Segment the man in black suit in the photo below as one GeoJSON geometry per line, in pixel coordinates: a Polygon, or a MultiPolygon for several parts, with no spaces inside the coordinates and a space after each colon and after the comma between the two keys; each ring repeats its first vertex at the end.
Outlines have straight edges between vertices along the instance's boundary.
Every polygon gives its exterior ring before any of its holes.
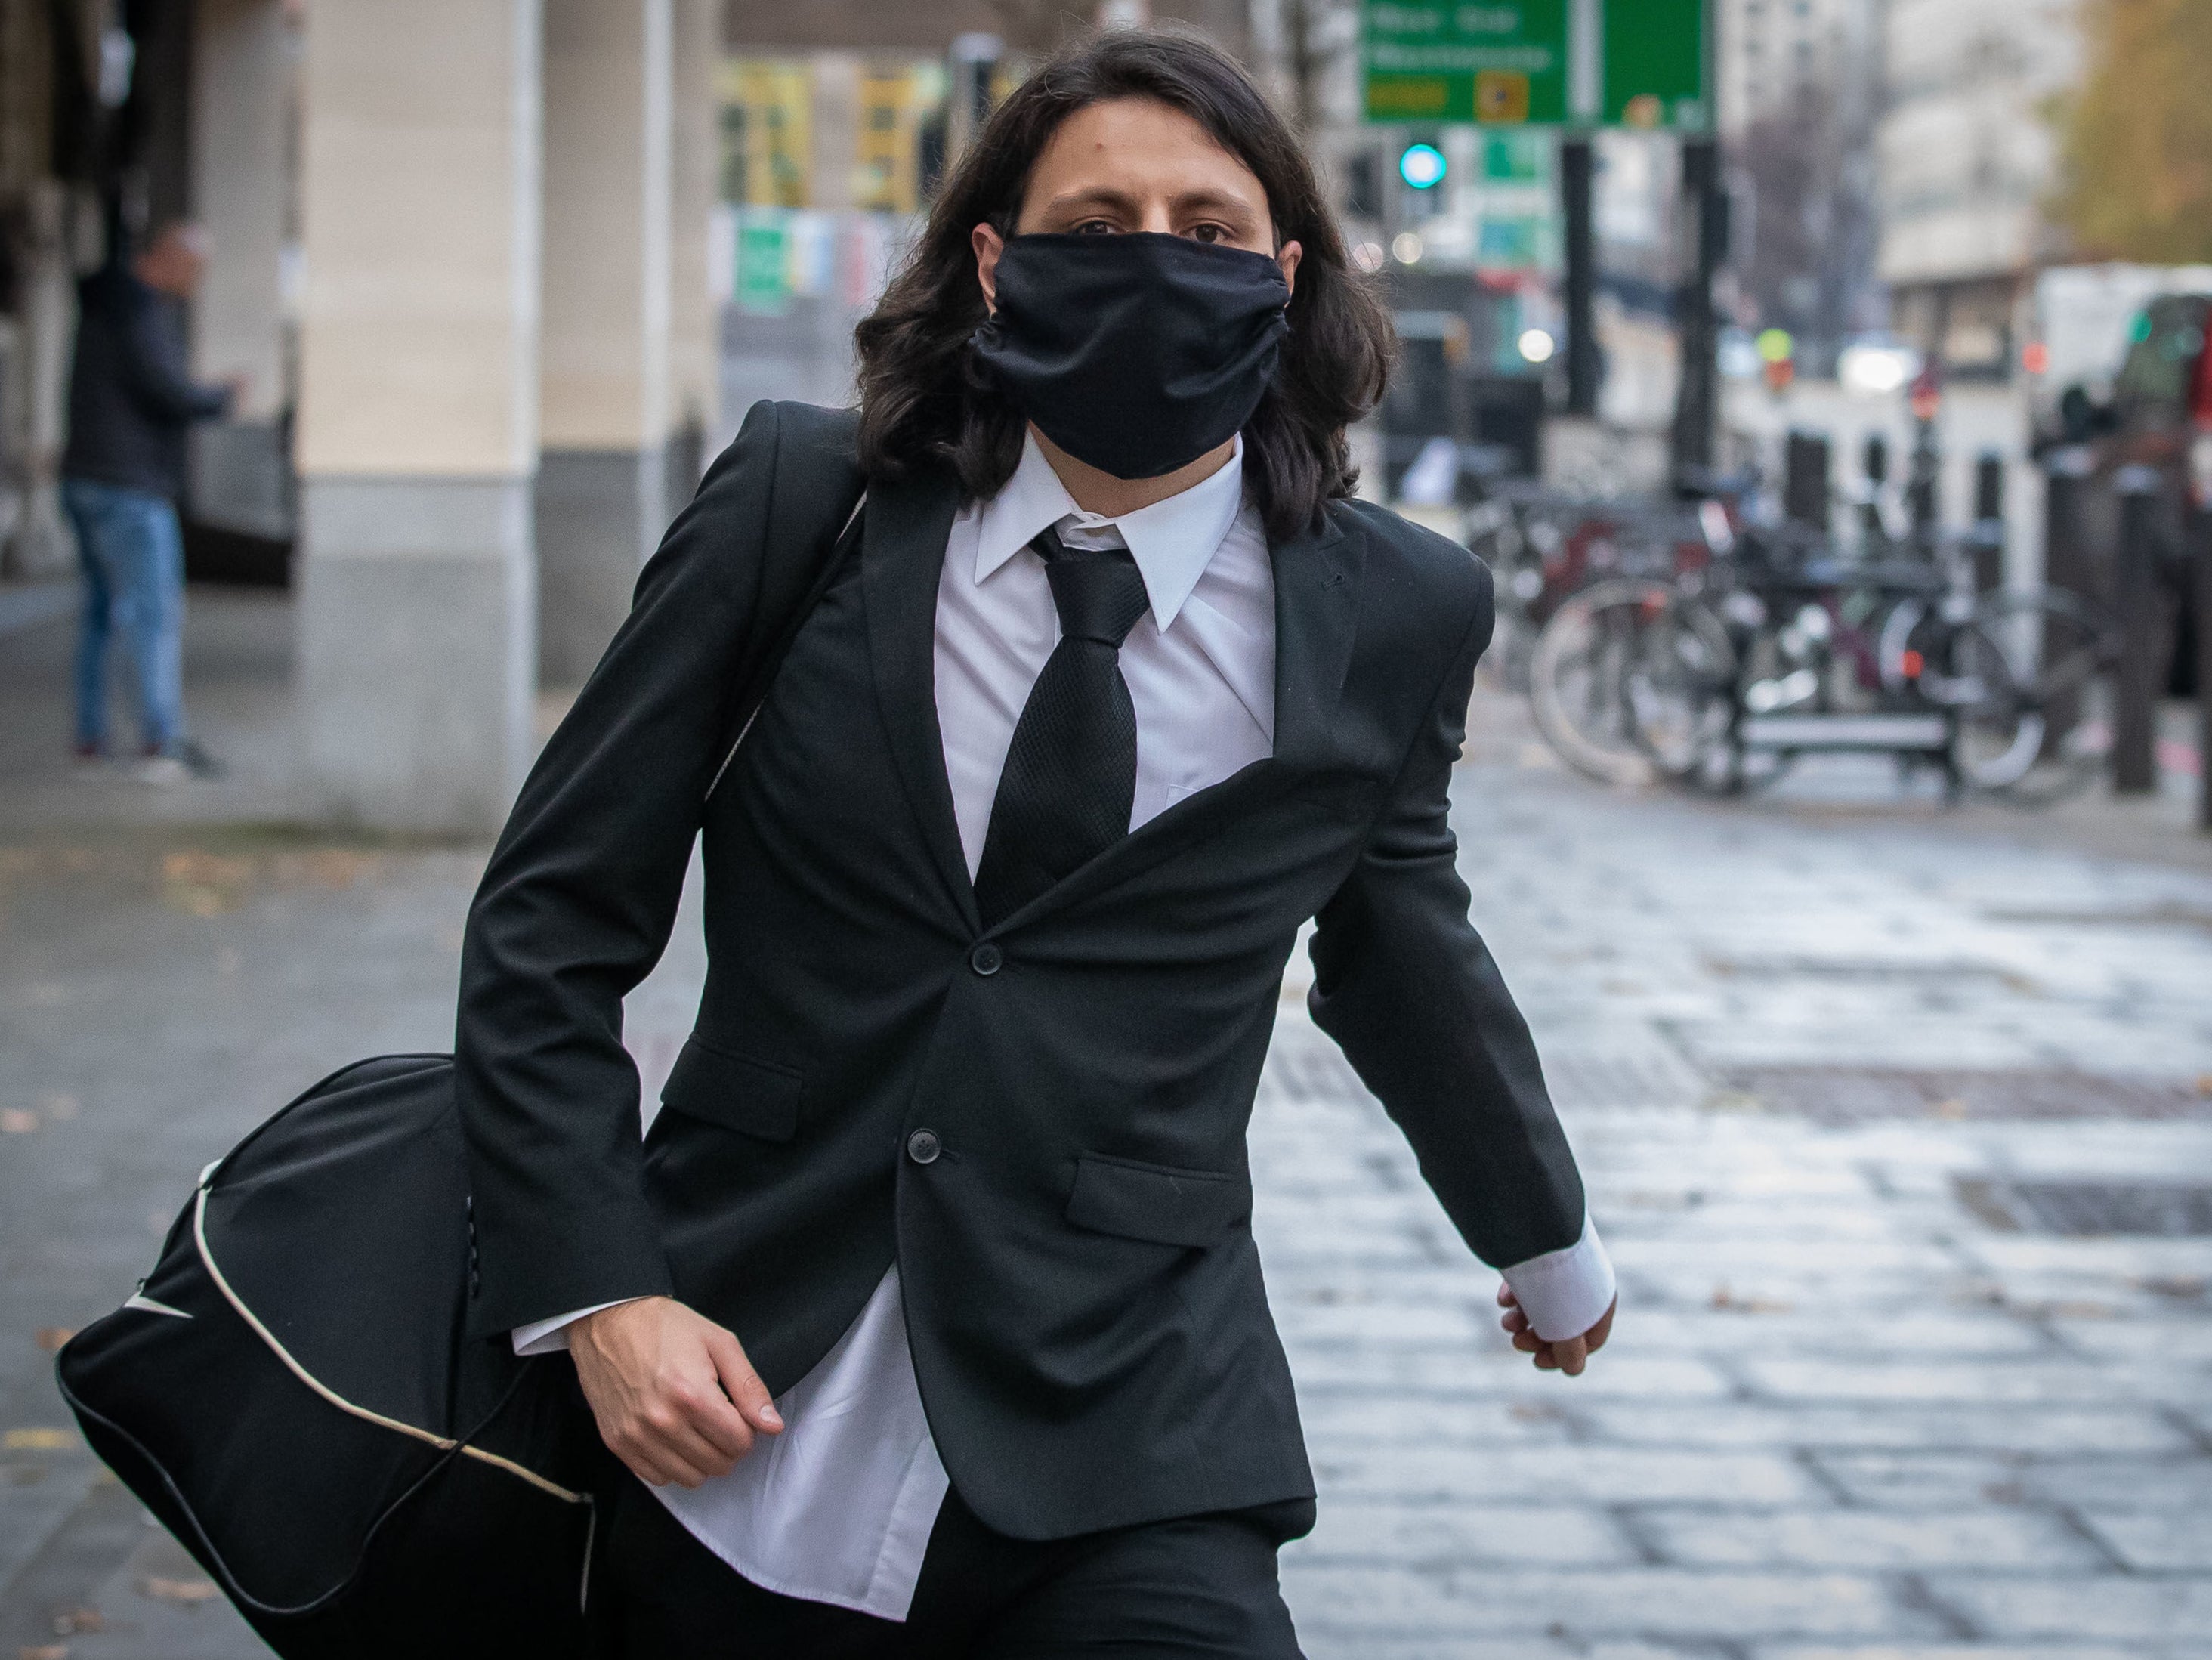
{"type": "Polygon", "coordinates": [[[1295,1657],[1274,1551],[1312,1523],[1312,1481],[1250,1232],[1245,1134],[1289,950],[1315,918],[1313,1012],[1413,1143],[1425,1176],[1474,1250],[1507,1274],[1505,1325],[1540,1366],[1577,1372],[1609,1330],[1613,1285],[1525,1027],[1468,916],[1447,801],[1474,666],[1492,629],[1488,575],[1458,547],[1351,497],[1343,429],[1381,393],[1389,321],[1355,275],[1298,146],[1232,61],[1189,38],[1123,30],[1062,52],[1008,97],[939,198],[921,242],[862,331],[859,423],[798,405],[757,407],[641,578],[635,610],[533,773],[487,873],[468,932],[458,1047],[482,1271],[471,1327],[527,1352],[566,1346],[604,1438],[623,1464],[600,1584],[610,1651],[632,1656],[1295,1657]],[[664,947],[695,836],[702,844],[710,969],[697,1022],[644,1140],[620,1004],[664,947]],[[783,637],[790,643],[733,756],[729,697],[783,637]]]}

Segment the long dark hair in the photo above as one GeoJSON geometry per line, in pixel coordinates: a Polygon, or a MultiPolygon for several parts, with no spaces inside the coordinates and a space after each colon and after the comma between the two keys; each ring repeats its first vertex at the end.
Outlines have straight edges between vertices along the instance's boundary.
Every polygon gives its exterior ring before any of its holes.
{"type": "Polygon", "coordinates": [[[941,190],[915,246],[856,335],[861,408],[860,458],[870,477],[894,478],[919,465],[952,470],[970,499],[994,496],[1018,466],[1024,428],[1021,415],[971,362],[968,339],[986,314],[969,235],[982,222],[1011,234],[1032,166],[1065,118],[1093,103],[1129,96],[1157,100],[1188,114],[1254,173],[1265,190],[1279,242],[1295,239],[1303,246],[1278,372],[1244,430],[1246,479],[1271,537],[1289,536],[1316,524],[1326,501],[1349,494],[1355,481],[1344,431],[1381,398],[1395,341],[1388,314],[1370,285],[1348,263],[1342,238],[1299,142],[1237,63],[1200,37],[1159,29],[1115,29],[1072,43],[1042,64],[1002,102],[941,190]]]}

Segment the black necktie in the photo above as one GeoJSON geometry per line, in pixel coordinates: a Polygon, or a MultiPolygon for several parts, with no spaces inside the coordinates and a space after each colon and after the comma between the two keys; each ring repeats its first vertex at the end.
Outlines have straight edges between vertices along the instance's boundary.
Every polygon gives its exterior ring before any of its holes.
{"type": "Polygon", "coordinates": [[[1126,549],[1069,550],[1049,526],[1029,544],[1045,562],[1062,636],[1040,672],[1017,723],[994,801],[975,884],[979,909],[986,926],[994,926],[1127,833],[1133,807],[1138,736],[1133,703],[1117,660],[1122,641],[1149,605],[1142,576],[1126,549]]]}

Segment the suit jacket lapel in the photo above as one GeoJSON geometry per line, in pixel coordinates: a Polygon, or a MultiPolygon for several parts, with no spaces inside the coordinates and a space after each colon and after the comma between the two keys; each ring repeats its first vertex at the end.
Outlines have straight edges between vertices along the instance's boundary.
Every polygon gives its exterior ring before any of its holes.
{"type": "Polygon", "coordinates": [[[935,599],[957,502],[957,484],[948,477],[931,474],[871,489],[864,516],[861,563],[868,642],[879,708],[900,778],[925,842],[951,898],[971,933],[981,927],[945,765],[934,690],[935,599]]]}
{"type": "Polygon", "coordinates": [[[1181,801],[1115,844],[999,926],[1011,927],[1097,893],[1222,829],[1279,787],[1327,764],[1334,748],[1333,730],[1357,628],[1361,551],[1331,517],[1319,532],[1300,534],[1270,548],[1276,587],[1275,727],[1273,756],[1181,801]]]}
{"type": "Polygon", "coordinates": [[[1321,531],[1289,538],[1272,548],[1276,590],[1277,637],[1274,760],[1291,771],[1306,771],[1324,765],[1334,747],[1333,729],[1356,632],[1363,550],[1345,535],[1331,516],[1321,531]]]}

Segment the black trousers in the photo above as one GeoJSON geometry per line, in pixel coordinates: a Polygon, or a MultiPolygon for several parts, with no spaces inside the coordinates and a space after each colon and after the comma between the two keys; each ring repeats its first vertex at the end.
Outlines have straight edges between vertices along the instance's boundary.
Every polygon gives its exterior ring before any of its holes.
{"type": "Polygon", "coordinates": [[[605,1550],[595,1574],[595,1617],[608,1660],[1302,1660],[1289,1614],[1278,1588],[1277,1547],[1310,1529],[1314,1508],[1309,1500],[1158,1523],[1050,1542],[1024,1541],[992,1531],[951,1493],[932,1533],[908,1619],[902,1623],[769,1592],[745,1580],[698,1541],[641,1484],[626,1475],[614,1499],[605,1550]]]}

